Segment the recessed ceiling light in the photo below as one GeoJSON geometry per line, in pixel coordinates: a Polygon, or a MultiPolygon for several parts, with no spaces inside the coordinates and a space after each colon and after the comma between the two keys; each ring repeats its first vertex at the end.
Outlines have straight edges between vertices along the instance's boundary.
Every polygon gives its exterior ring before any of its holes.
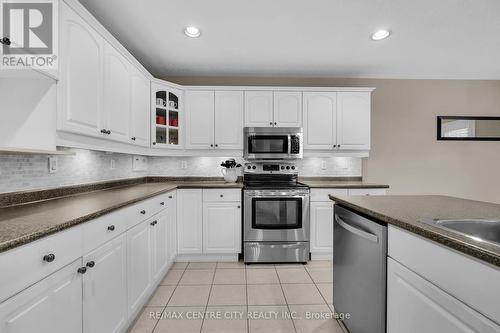
{"type": "Polygon", "coordinates": [[[200,36],[201,34],[200,30],[197,27],[193,26],[189,26],[185,28],[184,33],[189,37],[195,38],[200,36]]]}
{"type": "Polygon", "coordinates": [[[382,40],[387,38],[391,35],[391,31],[389,30],[382,29],[375,32],[371,35],[371,39],[375,41],[377,41],[382,40]]]}

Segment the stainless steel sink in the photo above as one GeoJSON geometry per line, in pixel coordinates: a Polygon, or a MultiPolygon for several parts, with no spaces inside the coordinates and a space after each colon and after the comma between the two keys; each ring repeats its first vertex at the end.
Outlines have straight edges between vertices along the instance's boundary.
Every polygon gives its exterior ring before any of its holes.
{"type": "Polygon", "coordinates": [[[494,244],[500,246],[500,219],[425,219],[421,221],[441,228],[450,230],[464,235],[478,241],[482,241],[494,244]]]}

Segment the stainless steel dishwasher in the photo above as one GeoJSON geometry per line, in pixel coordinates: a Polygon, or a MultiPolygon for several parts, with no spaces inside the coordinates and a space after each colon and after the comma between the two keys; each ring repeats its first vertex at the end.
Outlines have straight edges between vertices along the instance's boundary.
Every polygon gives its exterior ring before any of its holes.
{"type": "Polygon", "coordinates": [[[336,313],[350,314],[350,319],[343,319],[344,323],[351,333],[386,333],[386,282],[387,250],[387,226],[364,217],[343,207],[336,205],[334,216],[333,302],[336,313]]]}

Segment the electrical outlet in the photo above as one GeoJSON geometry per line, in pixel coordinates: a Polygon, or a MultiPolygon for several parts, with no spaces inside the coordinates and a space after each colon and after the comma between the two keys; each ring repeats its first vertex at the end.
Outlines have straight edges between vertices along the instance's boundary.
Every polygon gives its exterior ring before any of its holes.
{"type": "Polygon", "coordinates": [[[181,169],[187,169],[188,165],[187,161],[186,160],[182,160],[181,163],[181,169]]]}
{"type": "Polygon", "coordinates": [[[48,162],[49,166],[48,165],[49,171],[49,173],[56,173],[58,169],[58,162],[57,157],[56,157],[53,156],[48,158],[48,162]]]}
{"type": "Polygon", "coordinates": [[[148,158],[145,156],[134,156],[133,159],[133,171],[146,171],[148,168],[148,158]]]}
{"type": "Polygon", "coordinates": [[[325,160],[322,160],[321,163],[321,168],[322,170],[326,170],[327,169],[327,165],[325,160]]]}
{"type": "Polygon", "coordinates": [[[116,164],[114,159],[111,159],[110,162],[110,169],[113,170],[117,167],[116,166],[115,164],[116,164]]]}

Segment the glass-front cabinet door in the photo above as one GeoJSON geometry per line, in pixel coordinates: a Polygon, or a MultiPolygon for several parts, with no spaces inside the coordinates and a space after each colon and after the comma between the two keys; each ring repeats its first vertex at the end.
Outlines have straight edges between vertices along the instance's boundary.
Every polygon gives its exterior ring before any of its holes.
{"type": "Polygon", "coordinates": [[[168,86],[156,83],[152,83],[152,128],[151,132],[152,136],[152,147],[157,148],[167,147],[170,148],[182,148],[181,137],[181,132],[180,128],[181,124],[182,96],[182,91],[168,86]]]}

